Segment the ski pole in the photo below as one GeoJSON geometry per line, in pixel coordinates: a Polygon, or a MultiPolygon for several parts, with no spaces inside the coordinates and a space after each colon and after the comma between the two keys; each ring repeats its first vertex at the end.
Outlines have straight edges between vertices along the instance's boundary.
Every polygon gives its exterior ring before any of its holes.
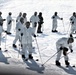
{"type": "Polygon", "coordinates": [[[35,39],[37,46],[39,54],[41,61],[41,63],[43,63],[42,60],[41,55],[38,44],[36,37],[35,39]]]}
{"type": "Polygon", "coordinates": [[[22,42],[22,36],[20,34],[19,39],[19,48],[18,57],[19,59],[19,56],[21,45],[20,43],[22,42]],[[20,39],[20,37],[21,37],[21,38],[20,39]]]}
{"type": "Polygon", "coordinates": [[[41,65],[43,66],[52,58],[57,54],[60,50],[58,51],[47,60],[41,65]]]}
{"type": "Polygon", "coordinates": [[[6,32],[5,39],[6,37],[5,42],[5,52],[9,51],[6,49],[6,42],[7,38],[7,34],[6,32]]]}
{"type": "Polygon", "coordinates": [[[65,31],[64,21],[62,19],[62,23],[64,28],[64,33],[65,31]]]}
{"type": "Polygon", "coordinates": [[[0,34],[0,51],[1,49],[1,32],[0,34]]]}
{"type": "Polygon", "coordinates": [[[68,34],[70,29],[71,24],[69,22],[69,26],[67,32],[68,34]]]}
{"type": "Polygon", "coordinates": [[[44,25],[42,23],[42,33],[44,30],[44,25]]]}

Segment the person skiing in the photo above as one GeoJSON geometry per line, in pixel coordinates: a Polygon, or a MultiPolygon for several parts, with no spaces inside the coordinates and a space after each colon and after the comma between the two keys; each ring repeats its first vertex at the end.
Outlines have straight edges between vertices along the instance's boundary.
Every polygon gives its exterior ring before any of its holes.
{"type": "Polygon", "coordinates": [[[63,20],[63,18],[61,18],[57,15],[58,13],[56,11],[52,17],[53,21],[52,22],[52,32],[59,32],[55,29],[57,29],[57,19],[63,20]]]}
{"type": "Polygon", "coordinates": [[[37,16],[37,12],[34,12],[34,15],[31,16],[30,21],[32,24],[33,29],[34,27],[34,33],[35,33],[37,25],[37,24],[39,21],[39,17],[37,16]]]}
{"type": "Polygon", "coordinates": [[[19,38],[20,40],[21,33],[23,29],[22,28],[22,27],[24,23],[24,19],[25,18],[21,17],[19,22],[17,22],[16,27],[16,34],[15,38],[13,42],[13,47],[16,48],[17,48],[16,43],[19,38]]]}
{"type": "Polygon", "coordinates": [[[21,11],[17,17],[16,22],[19,22],[21,17],[22,17],[22,13],[21,11]]]}
{"type": "Polygon", "coordinates": [[[43,21],[42,12],[40,12],[38,16],[39,18],[38,26],[37,33],[42,33],[41,29],[42,25],[44,22],[43,21]]]}
{"type": "Polygon", "coordinates": [[[74,30],[76,33],[76,13],[74,11],[73,14],[70,18],[71,27],[71,31],[70,34],[73,34],[74,30]]]}
{"type": "Polygon", "coordinates": [[[14,18],[13,20],[11,16],[12,14],[13,13],[9,12],[7,18],[7,30],[5,31],[7,34],[11,34],[10,30],[11,30],[12,25],[12,21],[14,21],[14,18]]]}
{"type": "Polygon", "coordinates": [[[27,21],[24,27],[23,32],[22,34],[21,32],[22,40],[21,38],[22,42],[22,58],[23,58],[27,61],[29,59],[33,59],[32,52],[32,36],[36,37],[35,33],[34,35],[34,30],[31,26],[30,28],[30,23],[31,22],[27,21]]]}
{"type": "Polygon", "coordinates": [[[71,52],[73,52],[72,48],[72,44],[74,41],[73,37],[70,33],[70,37],[68,38],[65,37],[61,38],[56,42],[57,54],[56,62],[55,62],[57,66],[61,66],[61,63],[59,61],[61,56],[62,50],[63,52],[63,53],[65,61],[65,65],[67,66],[71,65],[70,64],[68,60],[68,56],[67,53],[69,48],[71,52]]]}
{"type": "Polygon", "coordinates": [[[26,15],[28,14],[24,13],[23,13],[22,17],[24,18],[24,26],[27,21],[27,19],[26,15]]]}
{"type": "Polygon", "coordinates": [[[1,15],[2,15],[2,12],[0,10],[0,51],[1,49],[1,35],[4,30],[3,29],[3,21],[7,20],[5,19],[3,19],[1,15]]]}

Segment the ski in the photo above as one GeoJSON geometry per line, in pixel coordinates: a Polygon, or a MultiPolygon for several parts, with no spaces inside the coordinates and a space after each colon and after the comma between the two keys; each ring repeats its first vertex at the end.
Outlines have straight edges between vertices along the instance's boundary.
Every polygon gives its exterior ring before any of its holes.
{"type": "MultiPolygon", "coordinates": [[[[69,68],[70,67],[75,68],[75,65],[71,65],[67,66],[66,65],[65,68],[69,68]]],[[[58,66],[57,67],[61,68],[65,66],[58,66]]]]}
{"type": "Polygon", "coordinates": [[[71,67],[75,67],[75,65],[68,65],[70,66],[66,66],[66,68],[71,67]]]}
{"type": "Polygon", "coordinates": [[[30,60],[40,61],[38,60],[40,59],[28,59],[22,58],[24,62],[30,60]]]}

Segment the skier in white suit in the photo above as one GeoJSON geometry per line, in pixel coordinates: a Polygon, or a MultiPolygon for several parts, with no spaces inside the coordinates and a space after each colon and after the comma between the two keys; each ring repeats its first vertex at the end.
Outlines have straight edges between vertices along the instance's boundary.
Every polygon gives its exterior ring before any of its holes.
{"type": "Polygon", "coordinates": [[[31,16],[30,21],[32,24],[33,29],[34,27],[34,33],[35,33],[37,25],[38,21],[39,23],[39,18],[37,14],[37,12],[35,12],[34,15],[31,16]]]}
{"type": "Polygon", "coordinates": [[[7,31],[6,32],[7,34],[11,34],[10,30],[11,30],[12,25],[12,21],[14,21],[14,18],[13,20],[11,16],[12,14],[13,13],[9,12],[7,18],[7,31]]]}
{"type": "Polygon", "coordinates": [[[24,26],[27,21],[27,19],[26,15],[28,14],[24,13],[23,13],[22,17],[24,18],[24,26]]]}
{"type": "Polygon", "coordinates": [[[57,29],[57,19],[63,20],[63,18],[60,18],[57,14],[57,13],[56,11],[52,17],[53,21],[52,22],[52,32],[59,32],[55,29],[57,29]]]}
{"type": "Polygon", "coordinates": [[[65,61],[65,65],[68,66],[71,64],[68,62],[68,57],[67,52],[69,48],[71,52],[73,52],[72,48],[72,44],[74,41],[73,37],[70,33],[70,37],[68,38],[65,37],[61,38],[56,42],[57,54],[56,62],[55,62],[57,66],[61,66],[61,65],[59,61],[61,56],[62,50],[63,52],[63,53],[65,61]]]}
{"type": "MultiPolygon", "coordinates": [[[[0,47],[1,45],[1,35],[3,31],[3,21],[5,21],[5,19],[3,19],[1,15],[2,15],[2,12],[0,12],[0,47]]],[[[0,49],[1,51],[1,46],[0,49]]]]}
{"type": "Polygon", "coordinates": [[[76,13],[74,11],[73,14],[70,18],[71,27],[71,31],[70,34],[73,34],[74,30],[76,33],[76,13]]]}
{"type": "Polygon", "coordinates": [[[16,22],[19,22],[21,17],[22,17],[22,14],[21,11],[17,17],[16,22]]]}
{"type": "Polygon", "coordinates": [[[23,32],[21,35],[22,37],[22,48],[23,46],[22,51],[22,58],[25,58],[23,59],[28,60],[28,58],[31,59],[33,59],[32,52],[32,36],[36,37],[36,35],[34,33],[34,29],[30,27],[30,22],[27,21],[24,27],[23,32]]]}
{"type": "Polygon", "coordinates": [[[17,47],[16,44],[17,40],[19,40],[21,36],[21,33],[23,29],[24,19],[21,17],[19,22],[17,22],[16,27],[16,34],[15,38],[13,42],[13,47],[16,48],[17,47]]]}
{"type": "Polygon", "coordinates": [[[69,19],[71,23],[74,21],[76,14],[74,11],[73,14],[70,18],[71,19],[69,19]]]}

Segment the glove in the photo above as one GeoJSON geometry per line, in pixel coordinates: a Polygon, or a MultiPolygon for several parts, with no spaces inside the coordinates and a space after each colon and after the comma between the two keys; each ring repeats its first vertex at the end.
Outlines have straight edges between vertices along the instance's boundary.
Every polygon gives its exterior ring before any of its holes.
{"type": "Polygon", "coordinates": [[[60,47],[60,51],[61,50],[64,48],[60,47]]]}
{"type": "Polygon", "coordinates": [[[34,33],[34,37],[36,37],[36,35],[34,33]]]}
{"type": "Polygon", "coordinates": [[[4,22],[6,19],[3,19],[4,22]]]}
{"type": "Polygon", "coordinates": [[[52,18],[54,19],[56,17],[53,16],[52,18]]]}
{"type": "Polygon", "coordinates": [[[21,33],[21,36],[23,36],[23,33],[21,33]]]}
{"type": "Polygon", "coordinates": [[[63,18],[60,19],[63,20],[63,18]]]}
{"type": "Polygon", "coordinates": [[[71,19],[70,19],[71,21],[73,20],[71,19]]]}
{"type": "Polygon", "coordinates": [[[74,21],[71,23],[74,24],[74,21]]]}
{"type": "Polygon", "coordinates": [[[18,29],[19,32],[21,29],[18,29]]]}
{"type": "Polygon", "coordinates": [[[13,21],[10,20],[8,24],[9,24],[13,21]]]}
{"type": "Polygon", "coordinates": [[[38,26],[37,25],[36,21],[34,24],[34,27],[38,26]]]}
{"type": "Polygon", "coordinates": [[[72,48],[71,50],[71,54],[73,52],[72,48]]]}

